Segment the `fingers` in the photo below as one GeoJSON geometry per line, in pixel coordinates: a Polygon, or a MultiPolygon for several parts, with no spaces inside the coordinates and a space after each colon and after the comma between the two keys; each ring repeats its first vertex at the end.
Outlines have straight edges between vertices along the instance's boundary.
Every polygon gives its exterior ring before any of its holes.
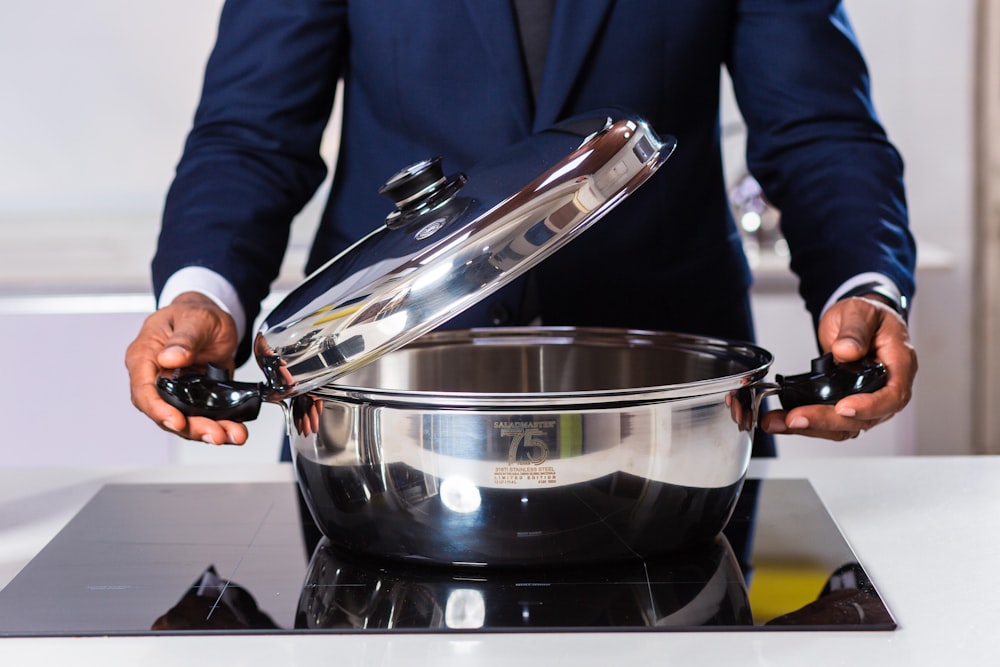
{"type": "Polygon", "coordinates": [[[827,324],[827,331],[821,331],[821,344],[824,333],[832,338],[831,344],[835,358],[849,345],[843,342],[859,334],[869,336],[864,350],[883,364],[887,371],[887,382],[884,388],[872,394],[858,394],[844,398],[836,405],[837,413],[843,417],[884,421],[904,408],[912,398],[912,389],[918,367],[917,356],[909,338],[907,325],[900,316],[887,306],[873,299],[861,298],[852,298],[839,303],[840,308],[821,323],[821,330],[827,324]]]}
{"type": "Polygon", "coordinates": [[[165,339],[169,337],[171,326],[167,313],[158,311],[146,319],[137,338],[131,343],[126,352],[125,362],[129,375],[132,404],[162,427],[173,430],[184,429],[186,420],[180,412],[160,399],[155,384],[157,379],[165,369],[158,361],[158,354],[165,339]]]}
{"type": "Polygon", "coordinates": [[[884,421],[884,418],[868,419],[847,418],[840,415],[835,411],[835,406],[817,405],[813,406],[804,406],[787,412],[780,410],[769,412],[761,419],[761,428],[768,433],[787,435],[799,435],[837,441],[841,441],[856,437],[862,432],[873,428],[884,421]]]}
{"type": "Polygon", "coordinates": [[[200,441],[214,445],[223,445],[228,444],[241,445],[246,443],[249,433],[245,425],[239,422],[225,421],[217,421],[202,417],[191,417],[186,419],[186,424],[184,428],[172,431],[186,439],[200,441]]]}
{"type": "Polygon", "coordinates": [[[195,417],[189,418],[161,398],[156,388],[157,377],[182,368],[211,362],[232,368],[232,358],[237,343],[234,323],[229,315],[204,296],[187,294],[179,297],[171,304],[154,312],[145,321],[137,337],[127,348],[125,362],[129,373],[132,404],[163,429],[188,439],[204,441],[213,444],[244,444],[249,436],[244,424],[195,417]]]}
{"type": "Polygon", "coordinates": [[[768,433],[802,435],[840,441],[851,438],[887,420],[904,408],[910,401],[917,368],[917,356],[909,338],[907,325],[895,311],[875,299],[851,298],[837,303],[823,315],[818,331],[821,348],[832,351],[837,364],[856,361],[871,355],[885,366],[887,373],[886,386],[873,393],[859,393],[845,397],[834,405],[803,406],[789,411],[775,411],[763,416],[760,427],[768,433]]]}

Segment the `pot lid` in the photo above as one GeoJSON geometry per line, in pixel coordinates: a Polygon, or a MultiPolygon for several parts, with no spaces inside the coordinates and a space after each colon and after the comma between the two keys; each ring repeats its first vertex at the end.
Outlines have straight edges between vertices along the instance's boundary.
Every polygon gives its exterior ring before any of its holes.
{"type": "Polygon", "coordinates": [[[379,190],[397,205],[381,226],[313,273],[268,314],[255,337],[254,354],[266,377],[264,400],[280,400],[325,385],[430,331],[517,278],[577,236],[639,187],[666,161],[677,143],[672,136],[659,137],[643,119],[617,109],[577,118],[537,134],[462,174],[447,176],[439,157],[419,162],[398,172],[379,190]]]}

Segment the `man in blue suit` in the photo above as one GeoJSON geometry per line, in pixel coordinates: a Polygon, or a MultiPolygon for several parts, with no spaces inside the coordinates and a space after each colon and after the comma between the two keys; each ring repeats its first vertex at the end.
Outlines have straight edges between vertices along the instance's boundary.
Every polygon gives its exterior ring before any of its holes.
{"type": "Polygon", "coordinates": [[[154,377],[173,369],[211,361],[232,366],[249,352],[247,330],[279,269],[292,218],[315,192],[327,172],[318,150],[340,78],[345,84],[342,137],[331,191],[306,269],[310,271],[372,229],[392,206],[377,187],[403,166],[438,154],[454,172],[562,119],[608,106],[626,107],[678,139],[678,151],[653,179],[592,229],[511,286],[448,323],[454,327],[497,324],[595,325],[683,331],[749,340],[753,335],[748,295],[751,276],[727,202],[720,151],[719,98],[721,67],[728,68],[748,131],[747,165],[782,214],[782,226],[820,346],[843,362],[874,354],[888,367],[888,386],[874,394],[850,396],[834,406],[810,406],[768,413],[761,425],[765,431],[844,439],[884,421],[907,405],[916,371],[916,356],[908,338],[904,305],[914,292],[915,246],[908,230],[901,161],[872,110],[866,67],[843,9],[835,0],[421,0],[296,0],[229,0],[223,9],[217,42],[207,67],[202,98],[169,194],[153,271],[160,309],[149,318],[127,355],[134,404],[164,428],[198,441],[244,443],[248,434],[243,424],[185,417],[157,397],[154,377]]]}

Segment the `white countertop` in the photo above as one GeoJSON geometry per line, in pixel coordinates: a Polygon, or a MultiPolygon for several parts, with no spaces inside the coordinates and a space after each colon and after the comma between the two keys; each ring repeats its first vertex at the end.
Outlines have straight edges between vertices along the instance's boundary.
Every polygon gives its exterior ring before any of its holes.
{"type": "MultiPolygon", "coordinates": [[[[352,665],[553,665],[707,664],[732,665],[866,665],[947,666],[993,664],[997,652],[996,628],[1000,618],[1000,457],[846,458],[755,461],[750,473],[767,478],[809,478],[854,548],[900,625],[897,631],[525,634],[355,636],[351,635],[0,639],[0,665],[90,663],[164,666],[169,664],[310,665],[334,662],[340,667],[352,665]]],[[[289,465],[223,466],[213,465],[130,469],[0,468],[0,585],[5,585],[104,483],[272,481],[292,479],[289,465]]]]}

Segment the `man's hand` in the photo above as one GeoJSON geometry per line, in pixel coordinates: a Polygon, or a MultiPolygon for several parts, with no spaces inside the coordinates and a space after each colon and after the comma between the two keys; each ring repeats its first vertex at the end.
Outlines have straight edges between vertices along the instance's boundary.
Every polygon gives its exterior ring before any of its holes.
{"type": "Polygon", "coordinates": [[[842,300],[830,307],[819,323],[818,337],[821,349],[832,352],[836,363],[858,361],[871,354],[887,368],[887,386],[873,393],[855,394],[844,398],[835,405],[802,406],[786,412],[781,410],[770,412],[762,418],[761,429],[774,434],[797,434],[836,440],[851,438],[889,419],[908,404],[918,366],[916,353],[910,341],[907,324],[892,308],[873,295],[842,300]]]}
{"type": "Polygon", "coordinates": [[[132,403],[162,428],[192,440],[199,440],[212,444],[244,444],[249,436],[246,427],[239,422],[217,421],[202,417],[188,417],[161,399],[155,385],[158,376],[183,368],[211,363],[232,369],[234,352],[237,345],[235,324],[230,316],[204,295],[189,292],[180,295],[169,305],[159,309],[146,319],[137,337],[129,346],[125,359],[130,378],[132,403]]]}

